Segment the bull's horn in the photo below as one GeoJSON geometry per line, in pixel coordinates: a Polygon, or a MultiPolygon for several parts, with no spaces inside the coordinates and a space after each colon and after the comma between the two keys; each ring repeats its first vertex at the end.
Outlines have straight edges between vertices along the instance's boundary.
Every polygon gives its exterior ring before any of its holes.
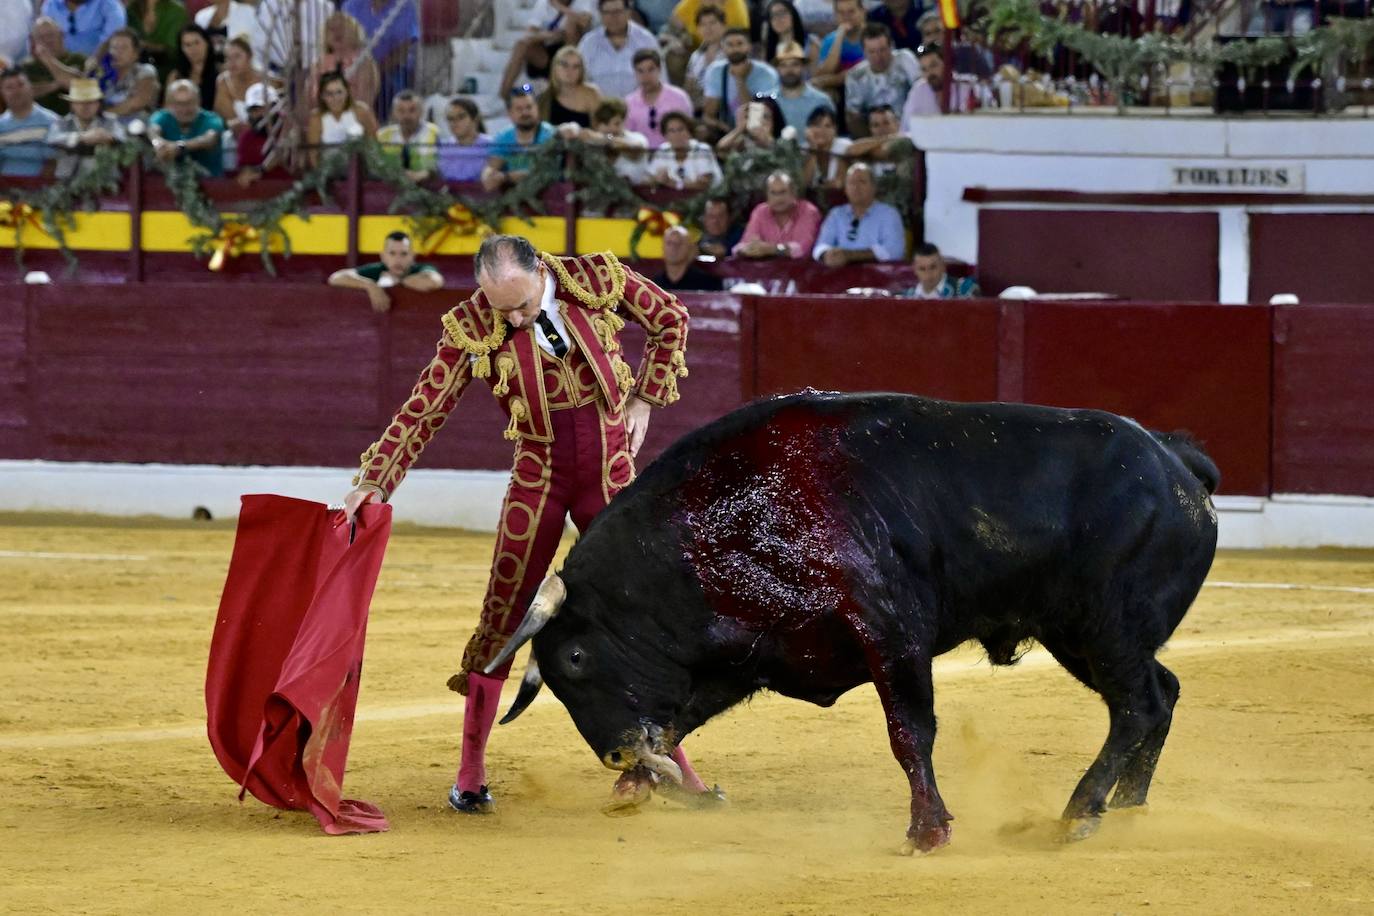
{"type": "Polygon", "coordinates": [[[683,781],[683,774],[677,763],[667,756],[655,753],[648,749],[647,742],[637,755],[637,762],[662,778],[671,780],[679,786],[683,781]]]}
{"type": "Polygon", "coordinates": [[[515,652],[541,630],[558,611],[566,597],[566,588],[558,574],[550,574],[542,582],[523,620],[520,625],[497,656],[484,668],[484,673],[491,674],[507,661],[515,652]]]}
{"type": "Polygon", "coordinates": [[[499,724],[505,725],[517,718],[533,701],[541,689],[543,682],[537,661],[532,656],[528,662],[517,696],[508,711],[500,720],[499,724]]]}

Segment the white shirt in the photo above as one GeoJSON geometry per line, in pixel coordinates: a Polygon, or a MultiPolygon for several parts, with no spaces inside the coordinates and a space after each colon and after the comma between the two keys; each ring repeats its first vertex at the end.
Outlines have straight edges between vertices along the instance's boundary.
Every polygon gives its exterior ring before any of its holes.
{"type": "Polygon", "coordinates": [[[687,158],[679,163],[675,152],[669,143],[665,142],[654,152],[648,163],[648,173],[653,176],[665,170],[670,182],[679,188],[695,181],[703,176],[711,176],[713,185],[721,180],[722,173],[713,150],[702,141],[690,140],[687,158]]]}
{"type": "Polygon", "coordinates": [[[617,50],[607,36],[604,27],[592,30],[585,34],[578,44],[578,49],[584,59],[586,67],[585,81],[596,85],[603,97],[623,99],[637,88],[633,65],[633,56],[639,49],[658,49],[658,42],[652,33],[637,23],[631,21],[628,25],[628,35],[623,46],[617,50]]]}
{"type": "MultiPolygon", "coordinates": [[[[237,0],[231,0],[227,16],[221,24],[226,30],[228,39],[246,36],[253,50],[255,66],[265,63],[260,59],[265,47],[264,31],[259,22],[255,8],[237,0]]],[[[194,18],[195,23],[203,28],[208,29],[216,10],[213,4],[198,11],[194,18]]]]}
{"type": "Polygon", "coordinates": [[[34,16],[34,11],[30,0],[5,0],[0,6],[0,56],[6,59],[11,66],[15,65],[28,56],[29,35],[34,16]]]}
{"type": "MultiPolygon", "coordinates": [[[[568,347],[568,353],[572,353],[575,343],[567,328],[555,297],[556,285],[551,273],[546,272],[544,291],[540,306],[541,313],[548,317],[568,347]]],[[[536,340],[541,348],[552,355],[556,355],[554,348],[537,321],[533,324],[536,340]]]]}

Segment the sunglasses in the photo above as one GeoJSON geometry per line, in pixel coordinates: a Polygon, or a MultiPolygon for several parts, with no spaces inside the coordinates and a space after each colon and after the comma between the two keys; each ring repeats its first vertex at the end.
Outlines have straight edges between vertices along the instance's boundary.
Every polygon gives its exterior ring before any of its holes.
{"type": "Polygon", "coordinates": [[[852,218],[849,229],[847,233],[847,240],[851,242],[855,241],[856,239],[860,223],[859,218],[852,218]]]}

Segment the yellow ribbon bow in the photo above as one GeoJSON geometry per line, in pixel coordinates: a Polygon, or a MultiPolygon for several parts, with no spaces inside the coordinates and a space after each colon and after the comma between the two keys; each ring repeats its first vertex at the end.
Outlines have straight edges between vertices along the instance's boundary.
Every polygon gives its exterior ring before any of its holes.
{"type": "Polygon", "coordinates": [[[668,229],[680,225],[682,221],[680,215],[672,211],[666,211],[648,207],[643,207],[638,210],[636,218],[637,223],[644,226],[648,234],[657,237],[663,236],[668,229]]]}
{"type": "Polygon", "coordinates": [[[485,236],[493,230],[480,222],[468,207],[460,203],[455,203],[445,212],[446,225],[432,233],[426,241],[424,256],[430,256],[436,253],[451,235],[464,236],[475,234],[485,236]]]}
{"type": "Polygon", "coordinates": [[[44,228],[37,210],[28,204],[9,201],[0,201],[0,228],[18,231],[26,224],[42,232],[44,228]]]}
{"type": "Polygon", "coordinates": [[[212,254],[208,265],[210,270],[217,272],[222,270],[227,259],[237,257],[243,253],[247,244],[258,240],[259,236],[258,230],[246,224],[235,222],[225,222],[217,236],[211,242],[212,254]]]}

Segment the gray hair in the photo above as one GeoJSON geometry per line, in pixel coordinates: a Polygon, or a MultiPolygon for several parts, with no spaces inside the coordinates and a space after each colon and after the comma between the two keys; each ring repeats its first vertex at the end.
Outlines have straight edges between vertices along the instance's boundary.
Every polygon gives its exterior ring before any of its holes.
{"type": "Polygon", "coordinates": [[[520,236],[491,234],[484,238],[474,258],[474,276],[493,276],[503,267],[512,267],[522,272],[531,273],[536,272],[539,262],[538,253],[528,240],[520,236]]]}
{"type": "Polygon", "coordinates": [[[795,191],[796,187],[795,182],[791,174],[785,170],[776,170],[768,175],[765,182],[765,188],[769,184],[776,180],[782,181],[788,186],[789,190],[795,191]]]}
{"type": "Polygon", "coordinates": [[[198,102],[200,97],[200,91],[197,85],[189,79],[183,78],[172,81],[168,86],[166,90],[166,98],[170,99],[175,94],[181,92],[189,92],[194,94],[198,102]]]}

